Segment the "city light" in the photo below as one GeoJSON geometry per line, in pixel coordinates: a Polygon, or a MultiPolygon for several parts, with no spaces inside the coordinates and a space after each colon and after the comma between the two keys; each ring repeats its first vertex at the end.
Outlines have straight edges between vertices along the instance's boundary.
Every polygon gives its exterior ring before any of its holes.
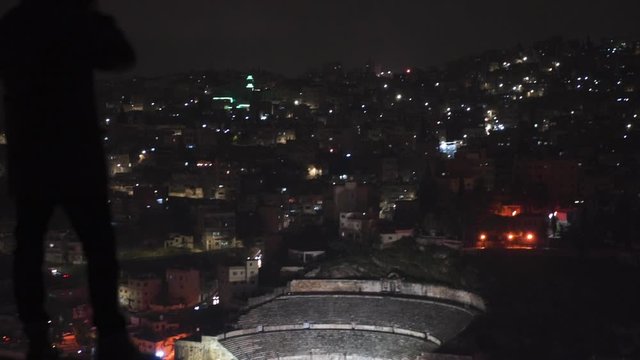
{"type": "MultiPolygon", "coordinates": [[[[437,283],[459,284],[461,289],[441,292],[459,307],[479,314],[485,304],[465,291],[484,288],[492,310],[496,304],[516,313],[550,305],[523,298],[520,286],[534,286],[540,276],[576,284],[556,263],[597,268],[599,260],[636,249],[627,245],[638,237],[633,222],[640,210],[636,164],[640,126],[636,61],[640,55],[640,42],[573,43],[559,39],[469,55],[439,66],[417,61],[413,49],[378,57],[381,63],[345,69],[335,64],[316,64],[309,72],[286,76],[260,69],[260,85],[243,69],[193,71],[164,77],[113,82],[96,82],[95,138],[105,165],[102,194],[109,194],[110,223],[128,244],[117,252],[127,264],[118,288],[119,303],[133,320],[128,328],[138,334],[155,328],[156,341],[143,346],[133,339],[150,357],[174,359],[174,329],[191,340],[196,329],[221,340],[220,346],[263,336],[269,328],[294,343],[302,320],[309,323],[309,333],[336,331],[326,324],[350,324],[349,333],[390,325],[384,339],[410,334],[423,346],[426,329],[420,323],[382,319],[364,307],[347,305],[382,296],[390,303],[426,289],[417,282],[434,278],[422,264],[426,256],[433,267],[442,270],[437,283]],[[220,297],[246,307],[247,314],[262,305],[266,309],[308,295],[313,286],[321,286],[313,312],[301,317],[297,308],[272,311],[277,320],[256,318],[223,327],[242,331],[223,335],[205,324],[223,313],[220,297]],[[348,271],[335,282],[340,289],[352,288],[350,276],[380,282],[348,298],[322,284],[335,273],[334,266],[348,271]],[[316,319],[317,308],[333,300],[343,308],[346,319],[316,319]],[[382,261],[385,269],[362,267],[373,254],[382,261]],[[407,279],[379,279],[391,270],[410,275],[407,279]],[[482,284],[503,284],[505,274],[514,291],[482,284]],[[263,257],[262,252],[282,247],[282,255],[263,257]],[[423,70],[397,64],[402,61],[429,66],[423,70]],[[588,244],[588,262],[580,260],[583,246],[588,244]],[[465,263],[482,266],[466,275],[465,263]],[[456,254],[439,248],[456,243],[456,254]],[[504,249],[536,249],[525,254],[504,249]],[[380,70],[386,65],[396,67],[396,73],[380,70]],[[152,273],[145,272],[147,263],[154,265],[152,273]]],[[[56,226],[42,238],[46,262],[41,269],[52,288],[46,297],[74,308],[51,314],[53,339],[66,356],[90,358],[91,343],[67,344],[73,336],[90,338],[92,307],[77,300],[86,293],[79,268],[91,260],[83,252],[81,234],[56,226]]],[[[32,156],[17,165],[34,170],[38,182],[53,170],[53,185],[24,183],[26,191],[66,189],[57,180],[66,181],[73,192],[89,197],[97,157],[82,153],[86,136],[75,136],[79,129],[65,129],[62,121],[43,129],[58,129],[49,133],[32,126],[37,143],[18,148],[17,154],[38,152],[48,156],[32,156]],[[65,151],[44,152],[64,142],[77,155],[65,159],[65,151]]],[[[280,56],[286,63],[263,62],[264,69],[293,66],[298,71],[307,57],[280,56]]],[[[5,251],[15,245],[9,233],[10,219],[0,229],[0,250],[5,251]]],[[[311,356],[318,346],[297,354],[264,350],[262,354],[311,356]]],[[[194,344],[176,341],[175,354],[189,353],[194,344]]],[[[317,40],[314,36],[281,46],[301,45],[317,40]]],[[[0,160],[0,184],[10,169],[0,160]]],[[[4,131],[0,136],[2,151],[11,139],[4,131]]],[[[392,36],[399,50],[411,42],[392,36]]],[[[259,55],[260,50],[246,40],[242,46],[259,55]]],[[[247,59],[235,65],[260,64],[260,59],[247,59]]],[[[8,346],[21,345],[11,332],[8,346]]],[[[353,348],[327,352],[352,355],[353,348]]],[[[439,311],[432,298],[427,312],[439,311]]],[[[572,292],[558,291],[550,296],[565,296],[572,292]]],[[[351,54],[350,62],[367,54],[351,54]]],[[[450,332],[433,330],[433,336],[450,332]]]]}
{"type": "Polygon", "coordinates": [[[235,101],[236,100],[232,97],[213,97],[213,100],[216,101],[227,101],[231,103],[234,103],[235,101]]]}

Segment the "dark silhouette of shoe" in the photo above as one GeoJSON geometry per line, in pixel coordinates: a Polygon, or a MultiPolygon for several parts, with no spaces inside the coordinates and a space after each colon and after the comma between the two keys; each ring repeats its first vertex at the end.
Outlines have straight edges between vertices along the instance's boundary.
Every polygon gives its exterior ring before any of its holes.
{"type": "Polygon", "coordinates": [[[26,323],[23,330],[29,341],[29,344],[27,349],[26,360],[55,360],[59,359],[59,353],[57,349],[53,348],[50,340],[49,333],[50,331],[48,322],[32,322],[26,323]]]}
{"type": "Polygon", "coordinates": [[[25,360],[60,360],[59,352],[54,348],[50,345],[46,345],[44,346],[30,346],[27,353],[25,360]]]}
{"type": "Polygon", "coordinates": [[[116,333],[116,334],[100,337],[97,342],[96,357],[97,360],[110,360],[114,359],[121,360],[141,360],[146,358],[133,346],[126,333],[116,333]]]}

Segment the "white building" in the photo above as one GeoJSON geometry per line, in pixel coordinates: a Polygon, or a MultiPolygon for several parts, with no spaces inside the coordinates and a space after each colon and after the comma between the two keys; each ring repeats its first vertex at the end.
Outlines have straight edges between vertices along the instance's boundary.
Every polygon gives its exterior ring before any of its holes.
{"type": "Polygon", "coordinates": [[[224,266],[220,267],[218,276],[220,295],[220,299],[223,305],[229,304],[234,297],[241,296],[245,296],[256,290],[259,284],[259,276],[260,260],[248,259],[244,265],[224,266]]]}
{"type": "Polygon", "coordinates": [[[340,213],[340,218],[339,231],[341,239],[347,239],[357,241],[367,240],[372,231],[375,221],[368,213],[358,213],[350,212],[348,213],[340,213]]]}
{"type": "Polygon", "coordinates": [[[388,247],[392,244],[400,240],[405,237],[409,237],[413,236],[413,229],[397,229],[397,230],[389,232],[380,233],[379,236],[380,243],[379,244],[380,248],[383,249],[388,247]]]}
{"type": "Polygon", "coordinates": [[[177,234],[169,234],[169,239],[165,241],[165,248],[171,248],[190,249],[194,249],[194,237],[189,235],[177,234]]]}

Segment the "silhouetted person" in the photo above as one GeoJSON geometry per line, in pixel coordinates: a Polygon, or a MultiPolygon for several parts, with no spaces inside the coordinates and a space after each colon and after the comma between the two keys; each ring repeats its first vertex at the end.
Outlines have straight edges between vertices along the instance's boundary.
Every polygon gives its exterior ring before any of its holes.
{"type": "Polygon", "coordinates": [[[30,342],[27,359],[55,359],[48,336],[48,317],[44,308],[45,298],[43,275],[43,239],[54,208],[59,206],[65,211],[82,242],[88,263],[89,289],[94,312],[94,322],[98,330],[97,359],[127,359],[135,357],[136,353],[126,334],[125,321],[118,308],[117,293],[118,270],[114,237],[107,197],[107,177],[102,138],[95,104],[93,70],[124,70],[134,64],[136,55],[112,19],[94,10],[88,0],[23,0],[21,4],[10,11],[0,20],[0,74],[4,83],[8,150],[10,192],[16,199],[17,219],[14,270],[14,289],[19,314],[30,342]]]}

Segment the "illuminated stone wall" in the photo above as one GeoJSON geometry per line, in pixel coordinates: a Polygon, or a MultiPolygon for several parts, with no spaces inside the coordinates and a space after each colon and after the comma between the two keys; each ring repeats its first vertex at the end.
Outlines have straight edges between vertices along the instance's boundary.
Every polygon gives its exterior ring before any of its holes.
{"type": "Polygon", "coordinates": [[[221,345],[215,337],[203,336],[201,341],[177,341],[175,347],[175,360],[237,360],[237,358],[221,345]]]}

